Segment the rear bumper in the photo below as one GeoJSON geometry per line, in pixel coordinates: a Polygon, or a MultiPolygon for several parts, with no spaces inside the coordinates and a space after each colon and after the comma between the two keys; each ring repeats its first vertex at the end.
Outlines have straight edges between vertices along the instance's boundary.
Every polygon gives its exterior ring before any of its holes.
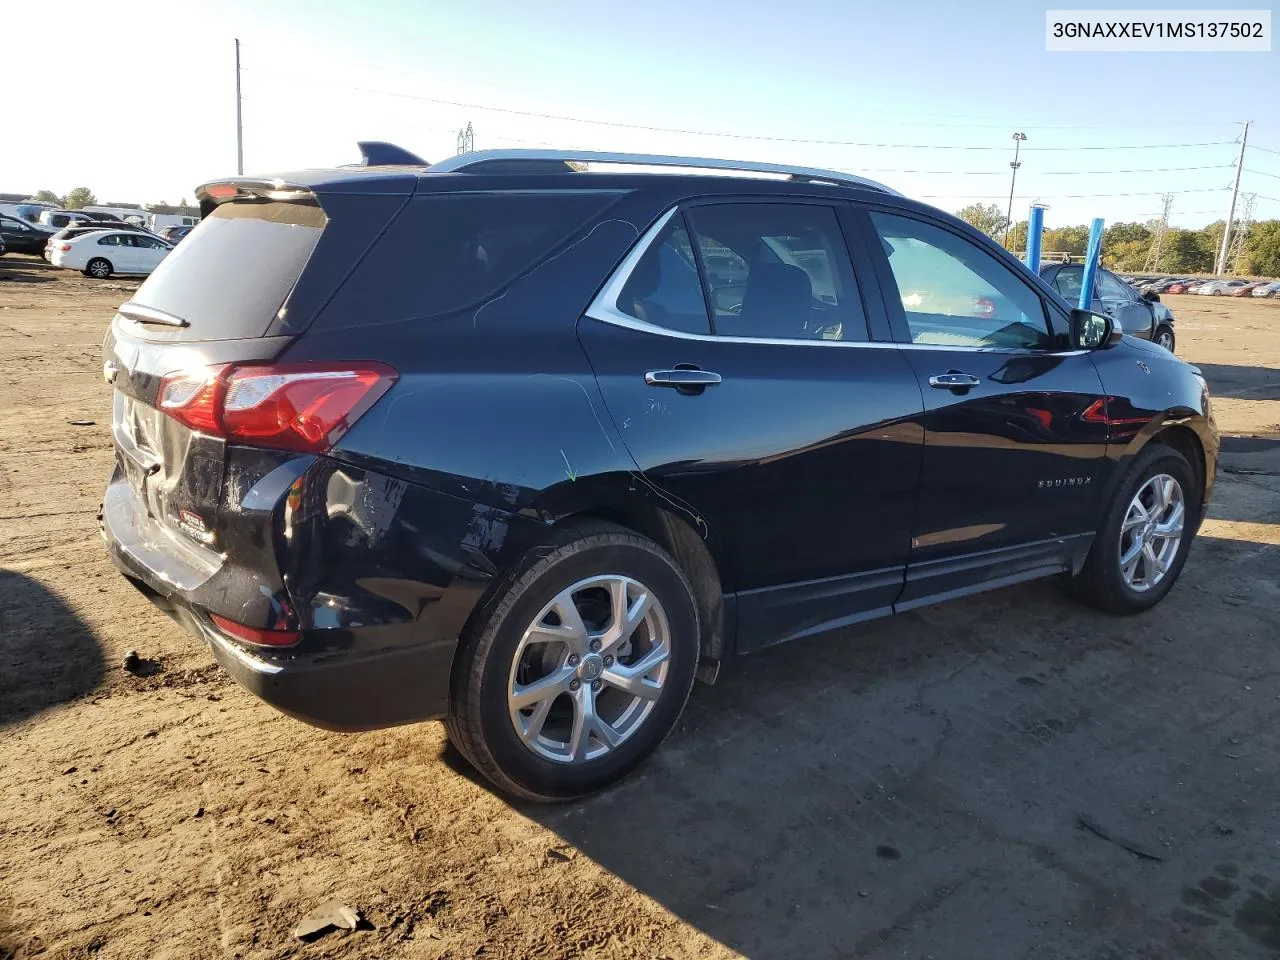
{"type": "Polygon", "coordinates": [[[208,645],[216,661],[242,686],[281,712],[319,728],[345,732],[361,731],[441,718],[448,712],[450,671],[455,646],[440,643],[368,653],[351,651],[278,659],[263,656],[222,635],[203,612],[158,592],[130,571],[121,567],[130,581],[159,608],[208,645]]]}
{"type": "MultiPolygon", "coordinates": [[[[515,544],[509,533],[538,523],[321,458],[297,463],[286,472],[268,471],[239,501],[222,532],[222,553],[195,548],[149,516],[146,505],[117,470],[103,500],[102,532],[113,562],[155,605],[202,639],[222,666],[243,686],[285,713],[319,727],[343,731],[365,730],[440,718],[447,713],[453,656],[470,614],[515,544]],[[290,648],[260,647],[226,635],[209,617],[212,613],[258,628],[299,629],[302,638],[290,648]],[[261,511],[249,509],[261,499],[261,511]]],[[[231,452],[229,473],[236,474],[236,452],[231,452]]]]}

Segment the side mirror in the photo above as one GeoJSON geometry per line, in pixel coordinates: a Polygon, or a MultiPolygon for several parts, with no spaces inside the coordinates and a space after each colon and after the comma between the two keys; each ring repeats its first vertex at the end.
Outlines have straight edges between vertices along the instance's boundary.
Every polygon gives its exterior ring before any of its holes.
{"type": "Polygon", "coordinates": [[[1123,335],[1123,328],[1117,320],[1109,316],[1077,308],[1072,310],[1070,317],[1071,337],[1075,349],[1095,349],[1117,343],[1123,335]]]}
{"type": "Polygon", "coordinates": [[[1152,290],[1146,290],[1141,295],[1142,299],[1148,302],[1160,302],[1160,298],[1159,294],[1152,290]]]}

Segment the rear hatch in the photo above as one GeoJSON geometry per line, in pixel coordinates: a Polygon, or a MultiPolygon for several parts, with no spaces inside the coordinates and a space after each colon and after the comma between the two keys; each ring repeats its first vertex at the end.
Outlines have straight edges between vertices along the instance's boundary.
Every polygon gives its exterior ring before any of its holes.
{"type": "MultiPolygon", "coordinates": [[[[229,528],[224,508],[230,497],[240,513],[246,493],[270,466],[307,451],[296,436],[261,435],[252,470],[236,472],[233,455],[237,441],[210,410],[227,401],[231,378],[249,372],[272,373],[272,363],[340,284],[373,238],[390,220],[412,188],[412,178],[402,176],[399,190],[337,190],[328,198],[323,188],[269,181],[225,181],[201,189],[206,217],[117,312],[104,345],[104,378],[114,386],[112,426],[118,465],[103,508],[116,540],[159,579],[185,592],[198,588],[223,565],[227,544],[244,535],[260,541],[262,534],[229,528]]],[[[259,376],[255,384],[279,384],[280,377],[259,376]]],[[[254,393],[241,388],[241,399],[254,393]]]]}

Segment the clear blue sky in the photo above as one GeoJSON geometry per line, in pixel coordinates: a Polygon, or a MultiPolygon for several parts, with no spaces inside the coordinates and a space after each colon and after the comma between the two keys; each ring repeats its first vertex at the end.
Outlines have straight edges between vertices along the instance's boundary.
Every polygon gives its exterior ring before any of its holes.
{"type": "MultiPolygon", "coordinates": [[[[470,120],[478,148],[542,145],[755,158],[861,171],[951,211],[974,200],[1007,203],[1013,131],[1026,132],[1014,211],[1038,198],[1050,204],[1047,224],[1144,219],[1159,212],[1161,191],[1177,191],[1174,222],[1195,227],[1224,215],[1241,120],[1254,120],[1249,143],[1280,151],[1280,53],[1052,54],[1044,50],[1044,6],[1025,2],[944,0],[877,4],[800,0],[785,4],[597,0],[591,3],[425,0],[193,0],[183,3],[120,0],[105,20],[98,0],[70,0],[56,5],[23,4],[5,15],[10,35],[57,38],[67,23],[95,23],[94,49],[133,50],[158,69],[132,90],[115,83],[96,89],[87,72],[54,69],[44,43],[5,44],[12,76],[41,77],[43,103],[26,100],[40,146],[0,160],[0,192],[89,185],[103,199],[174,202],[202,180],[235,172],[232,37],[243,40],[246,172],[255,173],[355,161],[357,139],[392,139],[432,159],[454,152],[456,130],[470,120]],[[520,111],[620,124],[742,135],[730,138],[525,116],[520,111]],[[1135,149],[1076,148],[1206,143],[1215,145],[1135,149]]],[[[1280,153],[1250,150],[1241,189],[1280,199],[1280,153]]],[[[1254,215],[1280,217],[1280,200],[1258,198],[1254,215]]]]}

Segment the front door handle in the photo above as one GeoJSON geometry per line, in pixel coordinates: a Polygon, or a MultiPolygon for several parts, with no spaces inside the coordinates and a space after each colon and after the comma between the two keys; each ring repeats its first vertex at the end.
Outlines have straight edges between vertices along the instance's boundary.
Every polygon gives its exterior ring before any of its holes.
{"type": "Polygon", "coordinates": [[[650,370],[644,374],[645,384],[652,386],[672,387],[681,390],[693,388],[699,390],[722,383],[722,377],[717,373],[694,368],[676,368],[678,369],[650,370]]]}
{"type": "Polygon", "coordinates": [[[931,387],[943,389],[966,389],[980,385],[981,381],[977,376],[961,373],[951,372],[944,374],[934,375],[929,378],[929,383],[931,387]]]}

